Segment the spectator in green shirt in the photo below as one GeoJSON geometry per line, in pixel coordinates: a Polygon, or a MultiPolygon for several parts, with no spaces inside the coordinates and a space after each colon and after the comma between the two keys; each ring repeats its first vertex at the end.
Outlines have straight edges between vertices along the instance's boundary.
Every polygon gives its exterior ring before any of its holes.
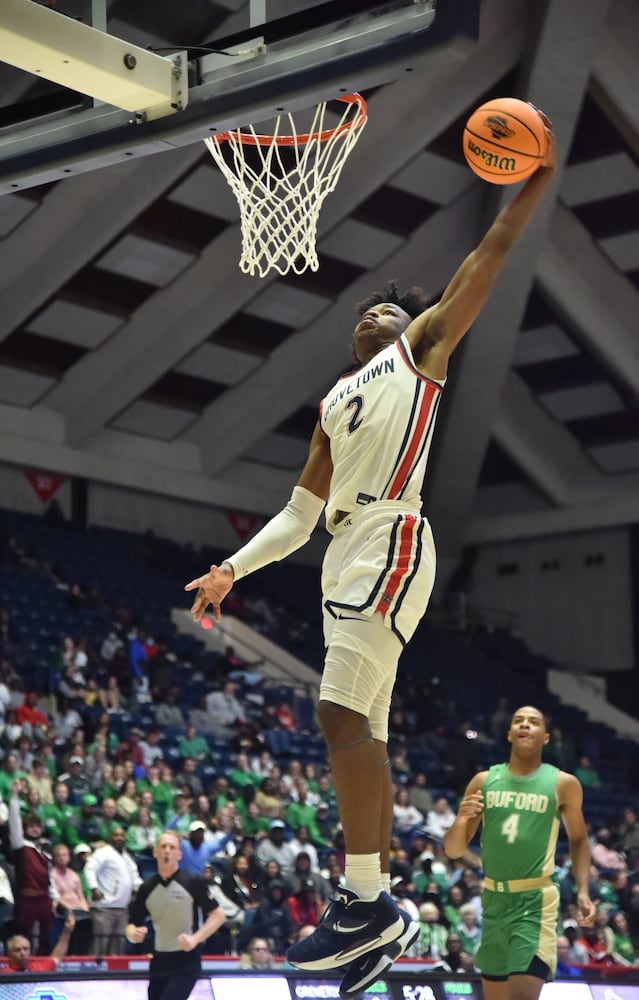
{"type": "Polygon", "coordinates": [[[45,834],[52,844],[65,843],[70,847],[78,841],[76,834],[79,816],[79,809],[69,804],[69,788],[64,782],[59,782],[54,786],[53,803],[42,805],[40,814],[45,834]]]}
{"type": "Polygon", "coordinates": [[[481,929],[478,925],[477,918],[477,911],[472,903],[466,903],[460,908],[461,922],[457,929],[462,941],[462,950],[469,956],[474,957],[478,949],[481,942],[481,929]]]}
{"type": "Polygon", "coordinates": [[[419,957],[426,957],[438,960],[447,950],[446,944],[448,936],[448,930],[441,920],[441,915],[438,907],[434,902],[428,901],[419,905],[419,925],[420,929],[419,942],[419,957]]]}
{"type": "Polygon", "coordinates": [[[426,892],[429,884],[434,881],[437,885],[442,899],[447,900],[450,884],[448,869],[445,863],[441,858],[441,848],[436,848],[432,841],[424,840],[424,849],[415,861],[415,868],[410,876],[415,888],[415,892],[421,896],[426,892]],[[440,859],[436,858],[439,851],[440,859]]]}
{"type": "Polygon", "coordinates": [[[256,802],[249,802],[247,809],[247,815],[244,820],[242,829],[243,835],[251,837],[256,837],[261,833],[269,833],[271,822],[270,818],[263,816],[256,802]]]}
{"type": "Polygon", "coordinates": [[[613,959],[621,964],[636,964],[639,958],[639,954],[634,945],[629,932],[629,926],[626,914],[621,910],[615,913],[611,921],[611,926],[613,933],[613,959]]]}
{"type": "Polygon", "coordinates": [[[89,844],[83,843],[79,843],[73,849],[73,859],[71,867],[78,873],[82,886],[82,890],[87,900],[91,902],[92,893],[87,881],[84,869],[86,863],[92,852],[89,844]]]}
{"type": "Polygon", "coordinates": [[[98,835],[98,839],[108,842],[113,829],[122,825],[122,821],[117,814],[117,802],[111,797],[106,797],[102,802],[100,812],[95,818],[98,835]]]}
{"type": "Polygon", "coordinates": [[[262,779],[251,769],[247,753],[242,751],[237,754],[235,766],[228,775],[231,786],[239,792],[246,787],[257,788],[260,784],[262,779]]]}
{"type": "Polygon", "coordinates": [[[25,782],[25,790],[28,777],[26,772],[18,768],[18,756],[13,752],[9,752],[6,757],[2,769],[0,769],[0,796],[5,802],[9,802],[11,795],[13,784],[16,780],[21,780],[25,782]]]}
{"type": "Polygon", "coordinates": [[[601,779],[596,769],[588,756],[582,755],[579,759],[578,764],[574,771],[575,776],[577,777],[584,788],[597,788],[601,787],[601,779]]]}
{"type": "Polygon", "coordinates": [[[448,899],[444,909],[444,914],[452,930],[457,930],[462,921],[461,908],[465,903],[464,893],[460,885],[455,884],[450,887],[448,894],[448,899]]]}
{"type": "Polygon", "coordinates": [[[328,846],[328,842],[323,838],[317,825],[316,815],[317,811],[316,807],[307,803],[308,789],[305,779],[299,779],[296,784],[297,800],[289,803],[286,808],[285,817],[287,825],[295,831],[300,827],[307,827],[313,844],[323,847],[328,846]]]}
{"type": "Polygon", "coordinates": [[[194,725],[187,725],[185,735],[178,740],[177,748],[181,759],[192,758],[199,762],[207,761],[211,759],[211,755],[209,746],[207,742],[198,732],[194,725]]]}
{"type": "MultiPolygon", "coordinates": [[[[140,808],[144,808],[149,811],[153,825],[163,829],[163,819],[155,809],[152,793],[148,788],[140,788],[140,783],[138,783],[138,790],[139,788],[138,799],[140,808]]],[[[138,818],[134,817],[134,821],[138,818]]]]}
{"type": "Polygon", "coordinates": [[[152,796],[153,808],[162,821],[166,820],[168,814],[173,808],[175,789],[172,781],[164,779],[159,765],[152,765],[147,768],[146,776],[138,781],[138,794],[148,790],[152,796]]]}
{"type": "Polygon", "coordinates": [[[94,847],[101,841],[100,818],[97,814],[98,798],[92,793],[87,793],[81,799],[77,826],[70,833],[69,847],[74,847],[81,842],[85,842],[94,847]]]}
{"type": "Polygon", "coordinates": [[[126,769],[123,763],[117,763],[113,765],[109,764],[103,766],[104,782],[101,789],[101,793],[103,797],[118,797],[121,788],[128,776],[126,769]]]}
{"type": "Polygon", "coordinates": [[[183,791],[177,790],[174,795],[174,801],[173,806],[166,818],[166,828],[174,830],[181,834],[188,834],[190,825],[193,820],[191,806],[193,800],[186,797],[183,791]]]}
{"type": "Polygon", "coordinates": [[[229,784],[228,778],[220,774],[214,781],[209,795],[211,811],[215,813],[221,808],[227,805],[230,800],[233,800],[234,796],[229,784]]]}

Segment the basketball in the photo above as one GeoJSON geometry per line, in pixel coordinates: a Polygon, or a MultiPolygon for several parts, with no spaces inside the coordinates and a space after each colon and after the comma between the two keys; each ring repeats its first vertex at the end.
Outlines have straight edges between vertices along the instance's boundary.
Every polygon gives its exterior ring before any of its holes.
{"type": "Polygon", "coordinates": [[[475,110],[466,122],[463,135],[463,152],[469,166],[479,176],[490,183],[502,185],[515,183],[527,178],[537,169],[547,150],[547,136],[542,118],[532,105],[516,98],[498,98],[485,103],[475,110]]]}

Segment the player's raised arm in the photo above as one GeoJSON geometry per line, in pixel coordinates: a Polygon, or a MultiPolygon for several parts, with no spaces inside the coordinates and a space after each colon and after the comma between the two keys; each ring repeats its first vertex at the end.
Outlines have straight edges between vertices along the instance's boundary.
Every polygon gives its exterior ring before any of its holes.
{"type": "Polygon", "coordinates": [[[544,161],[516,195],[499,213],[479,244],[464,260],[452,278],[439,301],[411,322],[406,332],[416,361],[425,373],[436,378],[445,378],[449,356],[475,320],[487,300],[508,254],[526,228],[554,174],[556,163],[556,146],[550,123],[542,114],[548,137],[548,147],[544,161]]]}

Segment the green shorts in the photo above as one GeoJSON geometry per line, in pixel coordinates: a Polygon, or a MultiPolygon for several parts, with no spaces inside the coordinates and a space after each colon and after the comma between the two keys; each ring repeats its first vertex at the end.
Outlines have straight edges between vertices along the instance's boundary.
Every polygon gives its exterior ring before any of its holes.
{"type": "Polygon", "coordinates": [[[502,893],[485,890],[482,895],[482,940],[476,956],[476,962],[484,977],[490,979],[506,979],[513,974],[526,974],[545,979],[554,975],[556,964],[557,919],[559,903],[559,891],[552,885],[547,888],[518,893],[502,893]]]}

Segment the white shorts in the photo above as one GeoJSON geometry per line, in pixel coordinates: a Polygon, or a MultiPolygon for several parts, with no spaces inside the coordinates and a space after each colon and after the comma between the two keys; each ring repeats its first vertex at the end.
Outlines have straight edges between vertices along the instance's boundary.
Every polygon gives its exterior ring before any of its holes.
{"type": "Polygon", "coordinates": [[[412,636],[427,607],[435,577],[435,551],[430,527],[425,519],[397,503],[379,502],[348,515],[339,525],[325,555],[322,573],[324,632],[327,651],[319,698],[342,705],[368,717],[373,737],[385,742],[388,734],[388,718],[398,662],[403,646],[412,636]]]}
{"type": "Polygon", "coordinates": [[[403,646],[410,639],[426,610],[435,579],[435,549],[429,522],[418,513],[396,502],[381,501],[361,508],[346,517],[337,527],[325,555],[322,568],[322,585],[325,646],[330,646],[333,629],[341,614],[357,611],[368,618],[378,612],[403,646]]]}

